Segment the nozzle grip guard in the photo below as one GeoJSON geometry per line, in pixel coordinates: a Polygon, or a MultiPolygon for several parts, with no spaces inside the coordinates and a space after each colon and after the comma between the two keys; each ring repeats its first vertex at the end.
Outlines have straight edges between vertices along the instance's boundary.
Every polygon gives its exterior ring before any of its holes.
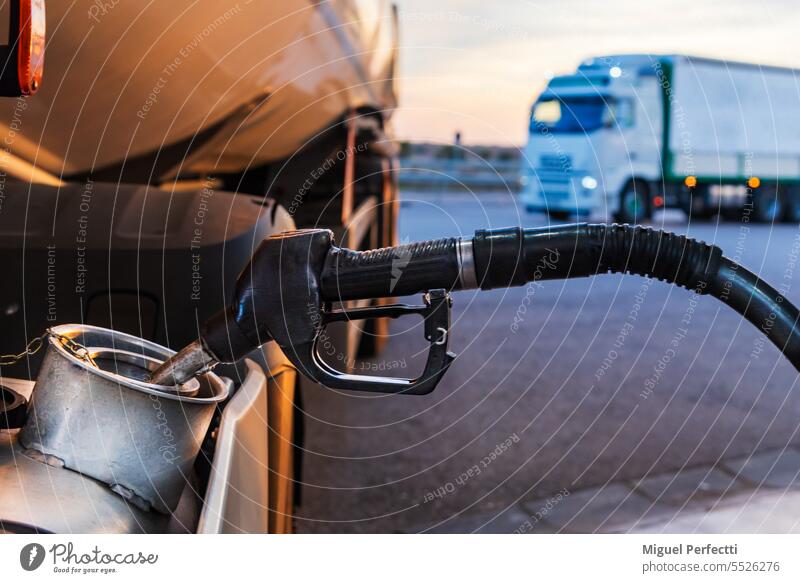
{"type": "Polygon", "coordinates": [[[331,311],[324,296],[321,282],[328,254],[342,251],[333,245],[333,233],[325,229],[305,229],[267,237],[256,251],[250,263],[237,279],[234,303],[227,309],[221,311],[207,321],[201,333],[202,344],[219,362],[235,362],[265,342],[273,339],[302,374],[329,388],[388,393],[423,394],[431,392],[444,374],[454,357],[448,350],[451,297],[441,288],[425,294],[425,306],[392,305],[349,310],[331,311]],[[321,331],[331,322],[380,317],[395,318],[410,314],[420,314],[425,320],[425,335],[431,345],[423,374],[415,379],[408,379],[349,374],[337,370],[322,360],[318,348],[321,331]]]}
{"type": "Polygon", "coordinates": [[[430,345],[424,370],[420,376],[414,379],[383,377],[345,373],[337,370],[323,360],[318,349],[319,334],[311,343],[293,347],[293,354],[288,358],[295,359],[299,370],[326,387],[384,393],[395,393],[423,395],[432,392],[456,356],[448,351],[451,297],[442,288],[428,292],[424,297],[425,305],[413,306],[402,304],[354,309],[350,310],[324,311],[316,317],[322,322],[322,327],[330,322],[356,320],[381,317],[397,318],[403,316],[417,314],[424,318],[424,334],[430,345]]]}

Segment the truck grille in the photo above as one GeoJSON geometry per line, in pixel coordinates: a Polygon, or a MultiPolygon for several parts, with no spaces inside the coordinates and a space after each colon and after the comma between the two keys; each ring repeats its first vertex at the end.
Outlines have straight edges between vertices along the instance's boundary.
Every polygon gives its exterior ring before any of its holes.
{"type": "Polygon", "coordinates": [[[542,170],[549,172],[558,172],[569,173],[572,169],[572,159],[569,155],[547,154],[540,155],[540,166],[542,170]]]}

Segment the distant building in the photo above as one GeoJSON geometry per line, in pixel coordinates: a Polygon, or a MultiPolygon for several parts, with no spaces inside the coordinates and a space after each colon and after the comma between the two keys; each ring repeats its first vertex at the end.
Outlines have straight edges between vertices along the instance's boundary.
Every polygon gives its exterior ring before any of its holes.
{"type": "Polygon", "coordinates": [[[401,142],[401,164],[400,179],[401,185],[410,188],[432,188],[450,190],[506,190],[517,191],[520,186],[521,158],[522,154],[520,149],[516,147],[489,145],[465,145],[459,142],[461,134],[457,133],[455,144],[401,142]]]}

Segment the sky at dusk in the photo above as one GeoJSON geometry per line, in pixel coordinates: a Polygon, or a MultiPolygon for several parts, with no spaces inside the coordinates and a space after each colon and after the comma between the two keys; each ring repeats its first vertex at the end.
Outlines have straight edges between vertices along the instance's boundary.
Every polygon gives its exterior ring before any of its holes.
{"type": "Polygon", "coordinates": [[[624,53],[679,53],[800,68],[800,2],[793,0],[744,1],[656,0],[547,0],[534,2],[523,0],[397,0],[400,17],[400,108],[395,119],[398,138],[451,143],[455,130],[460,130],[466,144],[522,145],[526,139],[530,105],[550,74],[568,73],[587,56],[624,53]]]}

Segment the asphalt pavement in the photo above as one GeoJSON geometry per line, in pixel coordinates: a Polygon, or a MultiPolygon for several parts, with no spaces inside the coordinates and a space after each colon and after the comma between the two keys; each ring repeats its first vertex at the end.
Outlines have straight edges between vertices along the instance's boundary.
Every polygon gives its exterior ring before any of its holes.
{"type": "MultiPolygon", "coordinates": [[[[633,276],[606,275],[588,279],[538,283],[515,289],[454,293],[452,348],[459,356],[435,392],[427,396],[393,396],[340,392],[304,386],[305,432],[301,494],[295,525],[298,532],[385,532],[448,531],[448,524],[472,516],[500,516],[528,500],[551,500],[561,492],[571,492],[703,466],[800,444],[800,404],[796,371],[756,329],[713,298],[695,295],[683,289],[633,276]]],[[[800,228],[796,225],[759,225],[734,221],[689,224],[680,213],[656,216],[655,225],[714,243],[800,304],[800,228]]],[[[404,241],[472,233],[477,228],[547,224],[541,215],[528,215],[513,196],[405,192],[401,215],[401,231],[404,241]]],[[[409,376],[422,369],[425,347],[419,320],[394,322],[385,352],[354,371],[409,376]]]]}

